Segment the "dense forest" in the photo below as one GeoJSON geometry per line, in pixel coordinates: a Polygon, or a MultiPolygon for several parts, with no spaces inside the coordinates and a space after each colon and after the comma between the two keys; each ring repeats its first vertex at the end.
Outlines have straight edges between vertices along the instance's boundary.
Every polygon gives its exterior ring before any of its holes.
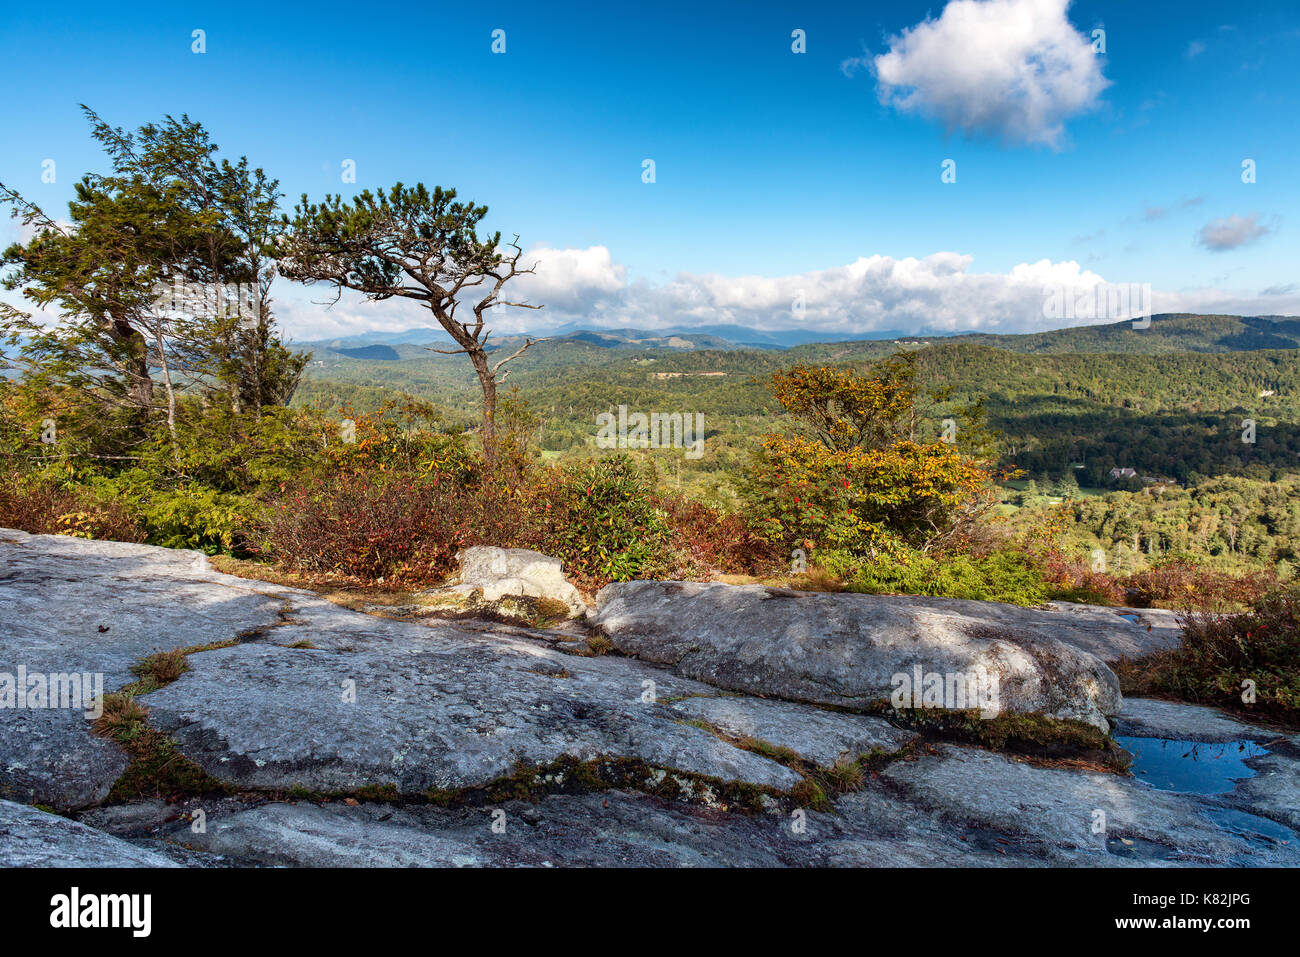
{"type": "MultiPolygon", "coordinates": [[[[1294,350],[1146,355],[1115,353],[1073,354],[1026,354],[965,342],[941,342],[916,348],[921,388],[944,397],[932,404],[921,429],[936,432],[951,409],[982,403],[990,427],[1000,434],[1003,465],[1014,465],[1038,481],[1054,481],[1071,471],[1080,485],[1125,487],[1109,478],[1110,469],[1132,468],[1139,476],[1184,484],[1219,475],[1242,475],[1267,481],[1300,465],[1300,353],[1294,350]],[[1256,423],[1250,441],[1243,441],[1247,419],[1256,423]]],[[[727,468],[733,448],[766,429],[776,407],[760,377],[794,361],[818,361],[849,366],[880,359],[901,347],[893,342],[821,344],[780,351],[627,352],[570,341],[537,345],[512,379],[540,420],[540,447],[561,453],[593,448],[595,416],[619,405],[649,410],[703,412],[712,448],[693,468],[708,471],[727,468]]],[[[296,400],[301,403],[376,409],[391,389],[430,401],[453,423],[472,419],[473,382],[453,359],[418,353],[400,361],[354,360],[327,353],[312,363],[296,400]]]]}
{"type": "MultiPolygon", "coordinates": [[[[621,405],[646,412],[703,413],[707,438],[703,457],[691,461],[672,449],[647,449],[636,454],[653,463],[666,486],[724,507],[739,503],[736,484],[761,436],[776,426],[780,411],[766,378],[796,361],[862,370],[899,351],[915,354],[919,392],[917,434],[937,437],[946,419],[976,408],[994,436],[998,466],[1020,480],[1004,484],[1004,510],[1020,528],[1048,512],[1069,514],[1069,541],[1078,550],[1109,549],[1122,560],[1138,536],[1136,564],[1161,553],[1198,555],[1227,568],[1270,567],[1295,560],[1300,524],[1300,350],[1294,349],[1299,321],[1212,316],[1157,316],[1146,330],[1125,323],[1028,335],[815,343],[786,349],[606,348],[583,336],[536,344],[511,380],[541,454],[565,462],[595,455],[596,417],[621,405]]],[[[403,344],[395,361],[356,359],[326,348],[318,350],[294,401],[306,407],[368,413],[400,393],[431,402],[449,431],[471,428],[474,416],[475,384],[459,363],[419,345],[403,344]]]]}

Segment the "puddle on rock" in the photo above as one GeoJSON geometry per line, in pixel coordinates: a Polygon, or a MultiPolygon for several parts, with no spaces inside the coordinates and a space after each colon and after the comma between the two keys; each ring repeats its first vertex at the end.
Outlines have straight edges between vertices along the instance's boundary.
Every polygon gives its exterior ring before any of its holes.
{"type": "MultiPolygon", "coordinates": [[[[1212,743],[1117,735],[1115,740],[1135,757],[1130,769],[1139,780],[1157,789],[1212,797],[1229,793],[1241,781],[1253,777],[1257,772],[1245,763],[1248,759],[1268,754],[1268,749],[1253,741],[1246,740],[1212,743]]],[[[1220,831],[1236,835],[1253,848],[1268,849],[1297,842],[1300,838],[1288,827],[1258,815],[1233,808],[1207,805],[1200,810],[1220,831]]],[[[1125,847],[1107,845],[1110,852],[1124,856],[1147,856],[1131,841],[1124,841],[1125,847]]],[[[1245,858],[1225,861],[1228,866],[1247,866],[1254,862],[1245,858]]]]}
{"type": "Polygon", "coordinates": [[[1292,830],[1281,824],[1260,816],[1230,808],[1206,808],[1203,813],[1222,830],[1238,835],[1255,847],[1268,847],[1275,843],[1287,844],[1297,840],[1297,835],[1292,830]]]}
{"type": "Polygon", "coordinates": [[[1135,756],[1130,770],[1139,779],[1158,789],[1205,795],[1225,794],[1233,789],[1238,781],[1252,777],[1257,773],[1245,764],[1246,759],[1267,754],[1267,749],[1252,741],[1234,741],[1218,743],[1195,742],[1144,737],[1117,736],[1116,741],[1135,756]]]}

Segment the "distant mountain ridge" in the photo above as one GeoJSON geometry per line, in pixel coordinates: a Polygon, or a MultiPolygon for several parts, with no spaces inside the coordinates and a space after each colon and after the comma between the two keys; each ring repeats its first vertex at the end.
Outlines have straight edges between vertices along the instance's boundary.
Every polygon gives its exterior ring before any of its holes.
{"type": "Polygon", "coordinates": [[[1021,353],[1072,353],[1111,352],[1153,354],[1172,352],[1212,353],[1300,348],[1300,317],[1270,316],[1247,317],[1222,315],[1162,314],[1152,317],[1148,327],[1138,327],[1131,321],[1076,327],[1038,333],[1005,335],[976,333],[947,338],[943,341],[969,341],[1021,353]]]}
{"type": "MultiPolygon", "coordinates": [[[[858,336],[822,333],[803,329],[767,331],[727,325],[659,330],[565,328],[546,335],[552,345],[569,342],[599,349],[630,351],[731,351],[747,349],[780,350],[815,344],[892,341],[916,344],[933,342],[956,343],[968,342],[1020,353],[1117,353],[1154,354],[1188,352],[1210,353],[1300,348],[1300,317],[1163,314],[1152,317],[1147,327],[1137,327],[1132,321],[1073,327],[1036,333],[1008,334],[976,332],[951,335],[911,334],[895,330],[858,336]]],[[[293,344],[298,348],[321,352],[328,350],[346,358],[394,361],[429,355],[427,347],[451,344],[451,339],[441,328],[422,327],[390,333],[364,333],[338,338],[293,344]]],[[[524,335],[496,336],[488,344],[497,348],[515,347],[524,341],[524,335]]]]}

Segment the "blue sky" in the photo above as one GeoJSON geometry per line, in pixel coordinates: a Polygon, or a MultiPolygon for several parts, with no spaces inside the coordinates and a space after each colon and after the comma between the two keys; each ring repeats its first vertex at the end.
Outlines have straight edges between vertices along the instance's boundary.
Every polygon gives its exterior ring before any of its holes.
{"type": "MultiPolygon", "coordinates": [[[[624,3],[607,7],[498,3],[483,11],[442,4],[21,4],[6,11],[0,62],[11,96],[0,136],[0,179],[52,211],[62,211],[79,174],[104,166],[76,105],[85,101],[114,124],[132,126],[182,111],[204,123],[224,150],[267,168],[291,198],[416,181],[448,185],[491,208],[489,222],[539,254],[541,271],[529,294],[550,311],[520,316],[519,324],[666,325],[730,322],[768,327],[791,326],[791,295],[808,302],[799,320],[830,330],[999,328],[1015,331],[1052,325],[1035,305],[1044,279],[1151,283],[1158,309],[1300,313],[1297,218],[1300,213],[1300,15],[1292,1],[1243,4],[1075,2],[1063,14],[1081,44],[1103,28],[1107,52],[1084,66],[1071,46],[1064,77],[1047,78],[1045,115],[1020,115],[1026,97],[988,64],[1020,56],[1008,38],[1018,24],[1059,41],[1062,0],[995,0],[983,12],[935,3],[624,3]],[[879,59],[894,50],[901,80],[882,84],[879,59]],[[343,160],[356,161],[356,185],[340,182],[343,160]],[[41,182],[42,160],[57,161],[56,183],[41,182]],[[1257,162],[1257,182],[1240,181],[1245,158],[1257,162]],[[794,29],[806,31],[807,53],[791,52],[794,29]],[[491,52],[493,29],[505,30],[506,53],[491,52]],[[642,183],[642,160],[654,159],[656,182],[642,183]],[[956,163],[956,183],[941,183],[941,163],[956,163]],[[195,29],[205,30],[206,53],[191,52],[195,29]]],[[[324,293],[280,286],[283,315],[299,338],[427,322],[405,305],[345,302],[330,315],[309,303],[324,293]]]]}

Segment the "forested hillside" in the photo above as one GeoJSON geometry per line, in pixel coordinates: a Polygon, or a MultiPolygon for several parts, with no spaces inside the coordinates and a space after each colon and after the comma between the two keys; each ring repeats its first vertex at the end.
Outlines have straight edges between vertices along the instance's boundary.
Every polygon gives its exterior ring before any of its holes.
{"type": "MultiPolygon", "coordinates": [[[[655,464],[665,486],[726,508],[740,504],[737,486],[764,434],[780,427],[781,410],[767,382],[773,372],[799,362],[862,370],[899,351],[915,354],[920,400],[915,428],[921,438],[937,438],[945,421],[974,408],[994,435],[997,464],[1021,478],[1003,489],[1010,527],[1026,532],[1051,516],[1073,551],[1083,555],[1098,547],[1136,567],[1166,553],[1199,556],[1225,568],[1269,568],[1295,560],[1300,523],[1300,320],[1166,315],[1142,330],[1125,323],[1026,335],[814,343],[786,349],[633,349],[601,346],[591,337],[563,338],[535,345],[510,379],[514,406],[543,456],[574,462],[596,455],[597,416],[625,405],[630,412],[703,413],[706,435],[703,456],[693,461],[674,449],[646,449],[634,454],[655,464]]],[[[474,378],[453,358],[405,343],[398,361],[365,361],[325,351],[311,365],[294,403],[331,411],[373,412],[399,392],[431,402],[451,432],[473,427],[476,403],[474,378]]]]}
{"type": "MultiPolygon", "coordinates": [[[[976,343],[969,337],[922,345],[884,341],[807,345],[784,351],[760,350],[649,352],[604,349],[572,340],[537,344],[510,380],[539,419],[540,447],[557,453],[593,449],[596,416],[621,404],[644,411],[703,412],[709,429],[710,451],[691,467],[705,471],[725,470],[745,441],[765,430],[775,405],[760,377],[799,361],[851,366],[879,359],[902,348],[917,351],[921,388],[947,397],[932,404],[919,428],[934,434],[950,410],[982,402],[991,428],[1001,434],[1000,459],[1041,481],[1054,481],[1071,471],[1081,485],[1103,486],[1112,468],[1133,468],[1139,475],[1185,483],[1215,475],[1247,475],[1261,480],[1300,466],[1300,350],[1140,354],[1110,353],[1028,353],[976,343]],[[1242,441],[1247,419],[1255,421],[1254,442],[1242,441]]],[[[377,408],[392,389],[432,402],[452,424],[472,422],[475,390],[472,378],[455,359],[426,352],[398,361],[363,361],[336,356],[313,362],[295,401],[364,411],[377,408]]],[[[1079,329],[1022,338],[1071,337],[1079,329]]],[[[1185,332],[1190,321],[1168,320],[1185,332]]],[[[1219,324],[1215,316],[1202,319],[1207,328],[1219,324]]]]}

